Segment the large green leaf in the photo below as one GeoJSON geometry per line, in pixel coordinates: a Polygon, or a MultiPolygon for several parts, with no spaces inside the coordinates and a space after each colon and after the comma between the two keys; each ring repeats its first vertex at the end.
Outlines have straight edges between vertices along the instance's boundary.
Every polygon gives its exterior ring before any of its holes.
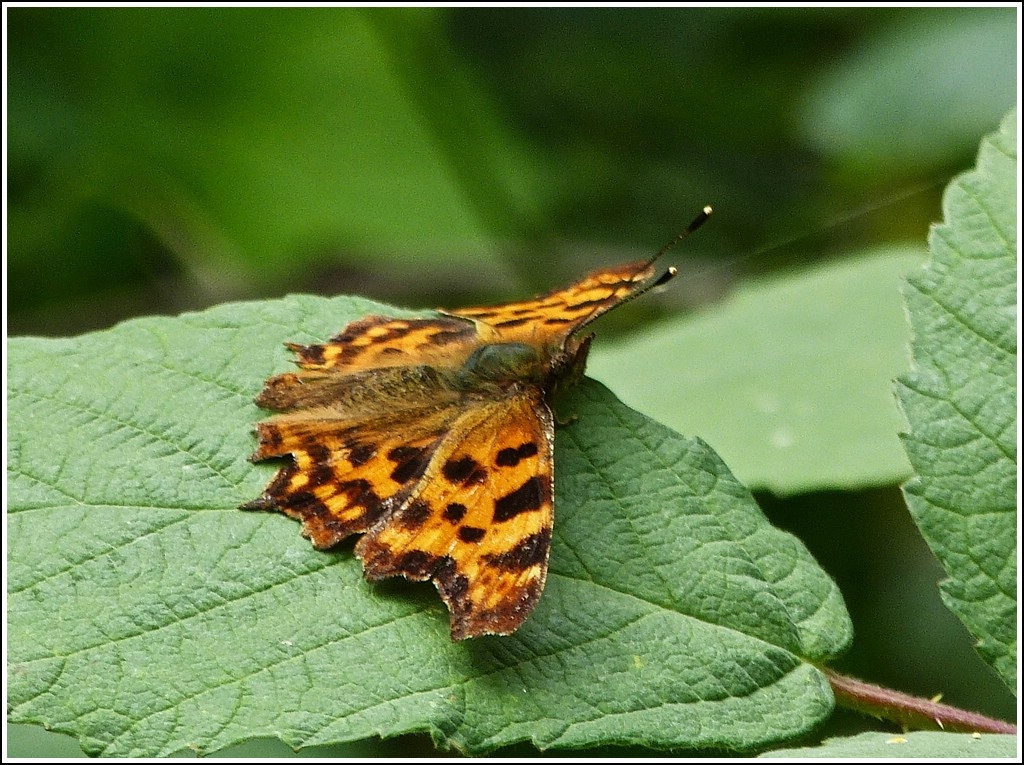
{"type": "Polygon", "coordinates": [[[919,529],[951,577],[940,584],[944,600],[978,640],[978,650],[1011,689],[1016,688],[1017,562],[1017,427],[1016,410],[1017,351],[1016,112],[1006,117],[999,131],[983,141],[976,169],[957,178],[948,188],[944,200],[944,223],[934,228],[929,238],[932,260],[908,279],[905,295],[913,329],[914,369],[899,379],[898,396],[911,427],[902,439],[917,475],[904,486],[905,497],[919,529]]]}
{"type": "Polygon", "coordinates": [[[910,468],[896,434],[903,422],[891,397],[891,381],[910,366],[905,347],[909,336],[899,293],[900,278],[922,261],[925,253],[911,246],[867,252],[840,262],[741,287],[724,302],[700,314],[660,325],[619,344],[595,347],[589,371],[599,379],[611,381],[625,402],[684,434],[698,434],[709,442],[748,487],[769,489],[781,495],[824,489],[846,489],[893,484],[908,477],[910,468]]]}
{"type": "Polygon", "coordinates": [[[432,587],[398,580],[370,586],[347,545],[332,553],[316,552],[282,514],[239,512],[236,505],[258,495],[274,469],[245,460],[255,445],[250,424],[262,414],[250,401],[267,375],[289,367],[282,341],[322,339],[360,315],[385,308],[360,300],[292,297],[280,301],[229,305],[190,316],[134,320],[107,331],[64,340],[16,339],[9,343],[8,687],[10,721],[39,723],[78,736],[87,752],[110,755],[160,755],[190,747],[205,752],[256,736],[277,736],[295,747],[428,730],[440,744],[474,752],[526,739],[546,748],[632,742],[657,747],[758,747],[800,734],[828,715],[833,701],[827,683],[812,665],[845,648],[851,628],[837,589],[796,539],[771,527],[717,456],[700,440],[686,439],[626,408],[597,383],[587,382],[562,403],[578,420],[557,433],[556,523],[548,586],[534,614],[516,635],[451,643],[447,614],[432,587]]]}

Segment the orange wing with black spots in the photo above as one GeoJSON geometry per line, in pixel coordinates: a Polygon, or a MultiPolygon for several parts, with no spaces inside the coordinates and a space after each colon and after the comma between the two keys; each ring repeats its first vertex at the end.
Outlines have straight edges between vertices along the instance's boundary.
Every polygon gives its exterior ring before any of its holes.
{"type": "Polygon", "coordinates": [[[350,371],[412,365],[428,365],[447,366],[458,365],[481,340],[473,323],[452,318],[406,319],[378,316],[368,316],[351,324],[324,344],[305,346],[293,343],[286,344],[297,356],[297,363],[302,369],[313,370],[350,371]]]}
{"type": "Polygon", "coordinates": [[[378,579],[399,575],[415,580],[433,579],[451,614],[453,640],[484,634],[510,634],[522,624],[540,597],[546,577],[553,516],[553,423],[549,408],[536,391],[528,391],[508,400],[496,401],[459,417],[438,447],[409,499],[388,519],[375,525],[359,542],[355,552],[363,560],[367,579],[378,579]]]}
{"type": "Polygon", "coordinates": [[[590,340],[574,334],[598,316],[674,274],[671,270],[657,279],[652,261],[598,270],[572,286],[527,301],[441,312],[437,318],[410,319],[370,316],[353,323],[322,345],[289,344],[301,369],[269,378],[255,403],[280,413],[256,425],[259,444],[253,461],[290,456],[259,498],[242,507],[255,510],[277,509],[302,522],[303,532],[319,550],[329,548],[355,533],[364,535],[355,548],[369,580],[401,575],[412,580],[433,580],[450,611],[452,639],[515,632],[532,611],[544,587],[553,520],[553,421],[548,400],[563,382],[582,373],[590,340]]]}
{"type": "MultiPolygon", "coordinates": [[[[655,272],[653,262],[641,261],[594,272],[567,289],[559,289],[530,300],[485,307],[466,308],[442,312],[449,316],[468,318],[491,329],[495,337],[506,343],[517,342],[544,346],[563,345],[569,336],[604,313],[652,285],[655,272]]],[[[674,270],[669,270],[664,278],[674,275],[674,270]]]]}
{"type": "Polygon", "coordinates": [[[324,419],[307,420],[293,415],[283,415],[260,423],[256,430],[261,444],[252,459],[258,460],[291,455],[293,460],[280,470],[260,498],[242,507],[246,509],[278,509],[303,523],[303,532],[319,550],[331,548],[352,534],[365,532],[380,520],[387,518],[415,486],[441,441],[449,430],[455,409],[405,411],[401,415],[383,416],[361,422],[324,419]]]}

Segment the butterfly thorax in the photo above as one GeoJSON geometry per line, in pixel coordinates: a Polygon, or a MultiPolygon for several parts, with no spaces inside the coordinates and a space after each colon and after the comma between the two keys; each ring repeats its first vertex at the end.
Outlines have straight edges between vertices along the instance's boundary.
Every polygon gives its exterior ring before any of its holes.
{"type": "Polygon", "coordinates": [[[549,394],[582,376],[589,345],[589,337],[581,340],[570,338],[563,348],[552,350],[521,342],[491,343],[480,346],[468,358],[456,374],[456,385],[465,392],[485,387],[511,388],[526,385],[539,387],[549,394]]]}
{"type": "Polygon", "coordinates": [[[471,354],[456,375],[457,385],[465,390],[479,387],[483,385],[497,385],[502,387],[517,383],[535,384],[540,385],[544,383],[545,367],[539,349],[524,343],[515,342],[511,343],[491,343],[480,346],[471,354]]]}

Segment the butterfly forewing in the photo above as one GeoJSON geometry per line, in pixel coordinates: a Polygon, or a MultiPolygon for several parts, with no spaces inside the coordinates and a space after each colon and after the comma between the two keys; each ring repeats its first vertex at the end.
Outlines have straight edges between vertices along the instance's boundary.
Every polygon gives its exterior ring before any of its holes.
{"type": "Polygon", "coordinates": [[[568,288],[556,290],[534,299],[487,307],[467,308],[444,312],[451,316],[470,318],[492,328],[502,342],[534,343],[549,346],[561,346],[572,333],[625,300],[649,283],[654,273],[652,263],[636,262],[595,272],[568,288]]]}
{"type": "Polygon", "coordinates": [[[447,367],[458,366],[480,341],[477,330],[471,323],[453,318],[406,319],[378,316],[369,316],[351,324],[324,344],[306,346],[295,344],[287,344],[296,353],[298,366],[307,370],[351,370],[401,366],[426,365],[447,367]]]}
{"type": "Polygon", "coordinates": [[[355,424],[293,418],[286,415],[263,422],[257,427],[261,445],[253,458],[258,460],[290,454],[294,461],[281,469],[265,491],[263,498],[249,505],[249,509],[263,509],[269,503],[303,523],[303,532],[319,550],[332,547],[352,534],[365,532],[384,517],[418,481],[458,410],[449,408],[407,412],[402,416],[379,417],[355,424]]]}

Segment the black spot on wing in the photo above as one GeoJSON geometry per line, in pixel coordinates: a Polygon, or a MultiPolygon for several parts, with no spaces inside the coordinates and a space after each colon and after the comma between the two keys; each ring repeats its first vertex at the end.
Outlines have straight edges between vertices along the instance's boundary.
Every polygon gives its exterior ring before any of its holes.
{"type": "Polygon", "coordinates": [[[432,573],[433,567],[434,557],[427,553],[421,550],[412,550],[402,554],[395,567],[397,570],[418,576],[428,576],[432,573]]]}
{"type": "Polygon", "coordinates": [[[497,453],[495,460],[495,465],[499,467],[514,467],[523,459],[535,456],[538,452],[538,447],[536,443],[532,442],[527,442],[516,448],[509,447],[501,450],[497,453]]]}
{"type": "Polygon", "coordinates": [[[384,499],[377,495],[369,481],[361,478],[337,483],[337,495],[346,495],[350,504],[359,505],[371,510],[377,510],[382,504],[384,499]]]}
{"type": "Polygon", "coordinates": [[[613,295],[613,293],[602,297],[580,302],[566,306],[566,310],[576,312],[587,312],[606,304],[613,295]]]}
{"type": "Polygon", "coordinates": [[[320,463],[312,466],[306,473],[308,480],[308,485],[312,487],[321,486],[334,480],[336,476],[329,465],[320,463]]]}
{"type": "Polygon", "coordinates": [[[524,325],[535,321],[535,317],[529,317],[525,318],[520,318],[510,319],[494,323],[492,326],[503,328],[510,328],[524,325]]]}
{"type": "Polygon", "coordinates": [[[467,526],[462,526],[457,530],[457,535],[461,541],[469,543],[477,543],[481,541],[486,534],[486,530],[482,528],[467,526]]]}
{"type": "Polygon", "coordinates": [[[434,556],[421,550],[411,550],[401,555],[395,567],[396,571],[404,574],[411,578],[420,580],[433,577],[441,569],[446,569],[454,566],[454,561],[448,556],[434,556]]]}
{"type": "MultiPolygon", "coordinates": [[[[367,336],[372,329],[374,333],[373,338],[376,343],[388,342],[405,336],[410,332],[412,322],[400,320],[381,321],[381,317],[366,317],[350,324],[339,333],[332,337],[330,342],[337,344],[349,344],[367,336]]],[[[360,346],[357,351],[361,352],[367,346],[360,346]]]]}
{"type": "Polygon", "coordinates": [[[442,474],[451,484],[459,484],[464,486],[482,483],[486,478],[487,472],[473,457],[465,456],[457,459],[447,460],[442,469],[442,474]]]}
{"type": "Polygon", "coordinates": [[[278,497],[277,500],[278,504],[285,509],[292,510],[303,516],[312,515],[328,514],[328,510],[325,504],[317,497],[313,493],[306,491],[298,491],[278,497]]]}
{"type": "Polygon", "coordinates": [[[486,555],[483,559],[491,566],[507,571],[523,571],[536,565],[543,564],[547,558],[551,537],[551,528],[547,528],[526,538],[510,549],[502,553],[486,555]]]}
{"type": "Polygon", "coordinates": [[[272,490],[275,504],[288,516],[304,521],[304,534],[310,538],[318,549],[326,549],[332,547],[353,533],[361,533],[378,521],[384,513],[384,507],[380,498],[372,489],[369,483],[363,480],[354,480],[334,484],[334,493],[322,498],[304,488],[293,491],[286,485],[269,487],[268,492],[272,490]],[[346,517],[342,518],[334,514],[331,509],[335,502],[346,509],[346,517]]]}
{"type": "Polygon", "coordinates": [[[298,471],[297,466],[292,462],[279,470],[265,490],[265,494],[279,498],[288,492],[292,479],[298,471]]]}
{"type": "Polygon", "coordinates": [[[364,444],[355,444],[350,447],[347,457],[348,461],[355,467],[359,467],[367,463],[376,453],[376,449],[372,446],[364,444]]]}
{"type": "Polygon", "coordinates": [[[400,521],[403,526],[408,529],[416,529],[423,525],[429,518],[431,514],[431,508],[424,502],[418,500],[412,502],[401,511],[400,521]]]}
{"type": "Polygon", "coordinates": [[[331,450],[322,444],[316,443],[313,443],[303,446],[307,454],[314,463],[326,463],[331,461],[331,450]]]}
{"type": "Polygon", "coordinates": [[[444,519],[454,524],[458,523],[461,521],[468,511],[467,507],[461,503],[450,503],[445,509],[443,513],[444,519]]]}
{"type": "Polygon", "coordinates": [[[297,355],[301,363],[318,365],[324,363],[325,359],[325,347],[321,345],[304,346],[300,344],[292,343],[285,343],[286,347],[297,355]]]}
{"type": "Polygon", "coordinates": [[[427,449],[405,446],[400,446],[393,449],[388,453],[387,458],[397,464],[390,476],[396,483],[404,484],[420,475],[425,468],[428,460],[428,453],[427,449]]]}
{"type": "Polygon", "coordinates": [[[440,345],[461,342],[474,338],[477,330],[468,324],[465,328],[455,329],[447,329],[430,334],[430,345],[440,345]]]}
{"type": "Polygon", "coordinates": [[[538,510],[544,504],[546,492],[543,480],[537,476],[533,476],[528,479],[517,489],[495,500],[493,519],[496,523],[507,521],[522,513],[538,510]]]}

